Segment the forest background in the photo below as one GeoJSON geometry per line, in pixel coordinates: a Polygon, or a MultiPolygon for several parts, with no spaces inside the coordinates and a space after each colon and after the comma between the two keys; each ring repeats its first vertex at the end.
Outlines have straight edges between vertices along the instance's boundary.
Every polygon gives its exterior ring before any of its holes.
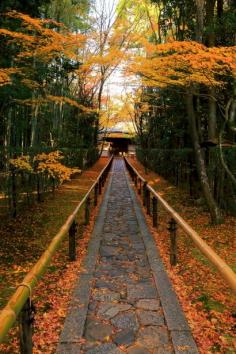
{"type": "MultiPolygon", "coordinates": [[[[12,223],[5,219],[7,210],[14,217],[21,213],[23,204],[27,206],[43,201],[47,192],[54,192],[56,187],[75,173],[93,164],[99,156],[98,145],[99,132],[121,121],[132,121],[136,134],[137,156],[147,170],[154,170],[170,182],[166,188],[166,196],[172,196],[171,205],[178,199],[173,184],[181,188],[181,211],[186,219],[189,212],[184,212],[184,203],[188,201],[195,210],[193,223],[198,223],[205,233],[204,237],[233,268],[233,248],[234,218],[236,211],[236,88],[235,84],[236,62],[236,9],[234,1],[214,0],[185,0],[171,1],[131,0],[109,1],[70,0],[32,1],[2,0],[0,6],[0,216],[7,225],[5,239],[12,243],[8,233],[12,223]],[[211,222],[217,224],[226,219],[226,223],[216,227],[209,226],[208,214],[203,218],[201,212],[210,211],[211,222]]],[[[184,247],[180,248],[181,257],[187,260],[178,275],[189,273],[187,299],[193,297],[197,312],[190,310],[192,319],[198,313],[200,318],[195,326],[198,331],[198,342],[205,348],[212,347],[212,352],[223,351],[224,345],[230,353],[233,315],[231,310],[217,313],[206,290],[201,290],[207,285],[216,296],[215,301],[232,304],[224,292],[226,288],[214,274],[210,278],[208,266],[202,271],[203,281],[201,286],[195,269],[203,269],[194,263],[193,270],[188,270],[194,257],[185,257],[184,247]],[[205,319],[217,328],[209,334],[210,342],[205,341],[211,326],[205,319]],[[205,307],[202,313],[199,309],[199,300],[205,307]],[[199,322],[205,323],[207,330],[203,330],[199,322]]],[[[22,220],[23,226],[26,221],[25,214],[31,220],[27,208],[22,220]]],[[[165,247],[162,254],[168,254],[165,247]]],[[[184,287],[180,284],[181,293],[184,287]]],[[[188,246],[189,254],[192,248],[188,246]]]]}
{"type": "Polygon", "coordinates": [[[30,204],[36,192],[39,201],[42,194],[70,176],[74,171],[66,168],[90,166],[98,157],[97,144],[99,130],[119,120],[132,120],[137,133],[138,157],[145,165],[167,177],[174,183],[187,189],[192,197],[201,204],[206,203],[214,223],[221,222],[224,212],[236,214],[235,193],[236,184],[235,175],[235,106],[235,5],[233,1],[214,0],[182,1],[104,1],[75,0],[43,1],[2,1],[0,7],[1,16],[0,23],[1,48],[0,63],[0,164],[1,199],[5,194],[12,214],[16,214],[18,200],[24,198],[30,204]],[[115,86],[108,80],[116,80],[117,72],[123,75],[123,83],[118,82],[124,93],[117,103],[115,86]]]}

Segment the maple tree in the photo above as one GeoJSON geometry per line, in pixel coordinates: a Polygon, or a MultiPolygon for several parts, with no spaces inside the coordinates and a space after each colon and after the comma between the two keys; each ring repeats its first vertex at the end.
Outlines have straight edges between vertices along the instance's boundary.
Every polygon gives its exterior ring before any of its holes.
{"type": "Polygon", "coordinates": [[[116,2],[112,1],[107,4],[105,0],[98,0],[91,8],[91,12],[87,22],[90,23],[90,30],[88,34],[81,67],[77,71],[79,79],[77,83],[79,91],[85,96],[94,101],[95,106],[98,114],[95,124],[97,133],[103,129],[104,116],[104,112],[106,109],[106,95],[105,91],[106,83],[113,74],[127,59],[127,50],[133,37],[132,30],[126,31],[123,30],[123,5],[120,9],[116,7],[116,2]]]}
{"type": "MultiPolygon", "coordinates": [[[[7,180],[9,170],[13,167],[9,161],[21,161],[21,156],[28,155],[32,158],[40,152],[47,152],[62,147],[67,155],[65,159],[71,166],[84,167],[97,159],[96,147],[93,143],[96,139],[96,131],[94,127],[94,122],[97,116],[93,101],[75,90],[78,79],[76,72],[82,61],[82,53],[85,43],[85,35],[79,30],[79,26],[83,27],[81,22],[82,18],[77,17],[76,13],[85,14],[89,11],[88,1],[82,1],[84,7],[79,9],[79,0],[75,8],[71,3],[72,9],[77,11],[74,15],[70,12],[70,18],[77,18],[73,26],[77,23],[77,30],[72,33],[59,20],[66,22],[66,18],[52,18],[47,19],[43,16],[40,18],[32,17],[28,14],[15,11],[5,12],[1,19],[0,37],[6,48],[7,56],[4,50],[0,58],[0,88],[1,92],[0,107],[1,116],[0,127],[0,167],[5,173],[5,180],[1,187],[1,193],[10,193],[7,180]],[[76,147],[78,158],[75,152],[76,147]]],[[[23,187],[28,194],[30,187],[23,186],[25,178],[16,177],[18,183],[14,183],[21,196],[23,187]]],[[[54,1],[48,9],[45,3],[43,9],[39,10],[50,14],[63,3],[54,1]]],[[[33,188],[35,178],[25,177],[33,188]]],[[[20,170],[15,168],[15,173],[19,174],[20,170]]],[[[6,10],[11,9],[10,3],[6,10]]],[[[43,179],[39,184],[44,184],[43,179]]],[[[24,169],[22,177],[26,173],[24,169]]]]}
{"type": "MultiPolygon", "coordinates": [[[[222,138],[227,130],[234,130],[235,109],[234,104],[235,56],[235,47],[232,45],[214,47],[213,38],[218,38],[209,28],[213,21],[215,16],[212,12],[212,1],[206,1],[206,19],[198,18],[197,25],[194,29],[190,13],[194,14],[199,17],[201,1],[196,2],[196,7],[188,8],[189,2],[152,1],[159,9],[159,16],[155,28],[161,27],[162,31],[156,41],[154,37],[144,38],[137,38],[136,47],[142,49],[141,54],[133,52],[132,59],[129,64],[129,73],[131,79],[136,75],[136,86],[143,86],[142,102],[136,104],[138,123],[139,138],[144,149],[150,149],[152,143],[155,148],[155,135],[162,127],[161,117],[168,116],[166,109],[171,110],[169,103],[176,105],[174,96],[179,97],[185,109],[179,106],[179,111],[188,116],[188,129],[191,133],[191,141],[195,151],[195,160],[204,196],[211,211],[212,221],[218,223],[221,219],[219,210],[213,197],[212,188],[208,179],[207,166],[202,149],[203,140],[201,119],[199,113],[204,101],[208,101],[209,116],[207,116],[207,122],[209,145],[217,145],[219,141],[221,164],[230,180],[230,184],[234,191],[235,178],[232,172],[232,166],[227,166],[222,148],[222,138]],[[149,107],[147,111],[143,113],[141,107],[149,107]],[[195,43],[191,38],[199,40],[195,43]],[[164,43],[157,44],[159,40],[164,43]],[[207,46],[201,42],[205,41],[207,46]],[[222,118],[224,122],[222,129],[222,118]],[[187,8],[182,7],[186,4],[187,8]],[[199,27],[202,22],[202,28],[199,27]]],[[[170,129],[174,131],[167,122],[165,131],[163,131],[164,136],[168,137],[170,129]]],[[[217,1],[218,11],[217,16],[222,16],[222,9],[217,1]]],[[[172,121],[177,126],[177,119],[173,115],[172,121]]],[[[187,126],[183,118],[178,118],[183,121],[184,126],[187,126]]],[[[188,139],[185,136],[186,144],[188,139]]],[[[173,145],[170,141],[168,145],[173,145]]]]}
{"type": "Polygon", "coordinates": [[[223,86],[227,80],[227,76],[234,76],[236,72],[236,47],[207,48],[202,44],[195,42],[171,42],[169,43],[149,46],[148,58],[140,57],[134,60],[129,67],[132,73],[140,74],[145,85],[152,87],[158,84],[158,87],[165,87],[169,85],[177,85],[188,89],[193,86],[199,84],[207,86],[223,86]]]}
{"type": "MultiPolygon", "coordinates": [[[[24,179],[28,179],[28,184],[30,181],[30,179],[36,176],[37,184],[37,195],[38,201],[42,201],[43,195],[45,193],[46,189],[50,189],[51,185],[53,193],[55,193],[55,188],[62,184],[65,180],[66,181],[70,180],[71,176],[77,173],[81,173],[81,170],[77,168],[72,168],[68,167],[63,164],[64,156],[60,151],[55,151],[48,153],[43,153],[35,155],[33,158],[28,155],[22,155],[16,158],[9,159],[9,167],[11,182],[11,186],[9,194],[10,202],[12,205],[13,212],[13,216],[16,217],[21,196],[17,188],[18,183],[19,185],[19,176],[23,176],[24,179]]],[[[30,190],[27,190],[28,195],[30,190]]]]}
{"type": "Polygon", "coordinates": [[[81,170],[74,168],[70,168],[63,165],[60,161],[64,158],[63,154],[59,151],[55,151],[48,154],[43,153],[41,154],[36,155],[33,160],[34,166],[34,170],[38,173],[42,173],[46,174],[49,178],[51,178],[61,184],[62,183],[67,180],[69,180],[71,175],[75,173],[81,172],[81,170]]]}
{"type": "Polygon", "coordinates": [[[32,167],[30,163],[30,156],[24,156],[24,155],[14,159],[10,159],[9,162],[11,170],[17,172],[15,171],[26,172],[31,173],[33,171],[32,167]]]}
{"type": "MultiPolygon", "coordinates": [[[[4,85],[3,94],[8,94],[8,84],[11,83],[12,87],[11,107],[15,110],[22,110],[27,116],[27,110],[31,115],[30,121],[31,125],[30,147],[37,146],[39,143],[36,132],[39,125],[39,117],[44,115],[45,110],[49,109],[53,118],[53,123],[49,129],[50,133],[50,141],[61,140],[61,136],[63,131],[62,126],[67,117],[65,112],[64,105],[76,107],[83,114],[91,115],[91,111],[85,112],[89,104],[72,95],[71,89],[74,81],[73,70],[79,66],[79,52],[84,44],[84,35],[77,33],[70,33],[64,26],[53,19],[39,19],[33,18],[26,14],[17,13],[13,11],[5,14],[6,23],[0,32],[1,36],[9,48],[13,49],[15,53],[14,58],[11,63],[12,68],[1,68],[1,85],[4,85]],[[12,25],[18,23],[21,25],[15,30],[11,29],[12,25]],[[22,91],[17,90],[17,86],[22,87],[22,91]]],[[[11,124],[12,115],[11,110],[6,121],[6,127],[11,124]]],[[[22,141],[22,145],[28,146],[28,136],[22,141]]],[[[10,136],[5,136],[5,145],[9,145],[10,136]]],[[[4,107],[5,111],[9,111],[9,107],[4,107]]]]}

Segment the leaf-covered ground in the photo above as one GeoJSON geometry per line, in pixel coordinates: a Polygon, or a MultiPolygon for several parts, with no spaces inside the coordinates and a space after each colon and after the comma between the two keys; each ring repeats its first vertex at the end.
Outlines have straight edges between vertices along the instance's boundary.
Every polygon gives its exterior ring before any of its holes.
{"type": "MultiPolygon", "coordinates": [[[[12,219],[1,220],[0,231],[0,307],[2,308],[23,278],[44,251],[53,237],[96,179],[102,169],[108,161],[106,158],[101,158],[93,167],[83,173],[78,177],[62,185],[56,192],[54,197],[50,196],[46,198],[44,202],[33,206],[30,210],[26,210],[14,220],[12,219]]],[[[36,306],[36,311],[34,341],[34,353],[45,353],[49,354],[55,352],[58,339],[64,320],[74,282],[79,273],[81,263],[86,252],[87,247],[94,220],[98,207],[92,212],[90,225],[86,227],[82,225],[84,220],[84,209],[78,217],[81,225],[78,233],[77,262],[68,262],[68,240],[64,241],[60,249],[54,257],[47,272],[42,279],[36,288],[33,295],[33,300],[36,306]]],[[[9,354],[19,353],[19,347],[17,331],[17,326],[15,326],[6,338],[5,343],[0,346],[0,353],[9,354]]]]}
{"type": "MultiPolygon", "coordinates": [[[[171,267],[169,261],[169,235],[167,230],[169,217],[165,211],[161,208],[159,214],[159,223],[158,230],[153,228],[151,219],[147,217],[148,223],[153,234],[168,272],[192,330],[200,352],[203,354],[212,353],[221,353],[228,354],[236,352],[235,330],[236,306],[236,300],[235,296],[208,261],[198,250],[190,239],[179,228],[178,233],[178,266],[171,267]]],[[[214,226],[210,225],[210,221],[209,215],[204,206],[197,206],[184,191],[177,188],[156,174],[150,171],[146,174],[143,166],[136,159],[130,159],[130,161],[146,180],[148,180],[150,185],[162,195],[165,199],[200,235],[232,268],[235,272],[236,268],[235,257],[236,243],[235,245],[236,224],[236,217],[225,216],[224,223],[220,225],[214,226]]]]}

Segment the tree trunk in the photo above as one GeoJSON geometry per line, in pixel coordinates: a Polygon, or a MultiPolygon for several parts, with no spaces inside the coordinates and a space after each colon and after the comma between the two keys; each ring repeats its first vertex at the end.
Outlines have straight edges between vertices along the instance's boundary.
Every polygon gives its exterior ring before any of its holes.
{"type": "MultiPolygon", "coordinates": [[[[97,143],[97,139],[99,130],[99,118],[102,106],[102,95],[104,87],[105,82],[104,73],[105,75],[103,68],[101,68],[101,74],[102,76],[98,93],[98,112],[99,116],[95,118],[95,122],[94,139],[94,144],[96,147],[97,143]]],[[[103,145],[99,155],[100,158],[102,154],[103,147],[103,145]]]]}
{"type": "Polygon", "coordinates": [[[190,129],[192,141],[193,146],[195,155],[197,170],[199,177],[202,190],[211,215],[212,223],[217,224],[222,221],[220,213],[217,205],[213,197],[210,187],[205,164],[204,157],[203,157],[199,141],[199,137],[197,131],[196,118],[193,105],[193,95],[189,89],[186,93],[186,104],[187,110],[190,129]]]}
{"type": "Polygon", "coordinates": [[[31,138],[30,147],[34,147],[36,144],[36,136],[37,126],[38,116],[39,106],[37,103],[33,108],[31,123],[31,138]]]}
{"type": "MultiPolygon", "coordinates": [[[[228,123],[228,126],[231,131],[235,134],[236,132],[236,82],[234,82],[233,99],[227,119],[228,123]]],[[[232,139],[233,141],[233,138],[232,139]]]]}
{"type": "Polygon", "coordinates": [[[210,95],[208,104],[209,108],[208,125],[208,138],[210,141],[214,141],[216,140],[216,136],[217,118],[216,116],[217,112],[216,101],[211,97],[213,96],[214,98],[215,94],[215,90],[213,87],[209,89],[209,93],[210,95]]]}
{"type": "Polygon", "coordinates": [[[196,41],[202,43],[203,36],[204,22],[204,0],[195,0],[197,12],[197,17],[196,34],[196,41]]]}
{"type": "MultiPolygon", "coordinates": [[[[58,141],[61,143],[63,140],[63,126],[64,114],[64,110],[63,103],[61,102],[59,107],[60,107],[59,113],[59,117],[58,132],[58,141]]],[[[62,94],[63,96],[63,93],[62,94]]]]}
{"type": "MultiPolygon", "coordinates": [[[[212,47],[215,46],[215,40],[214,11],[216,3],[216,0],[207,0],[206,3],[206,32],[207,30],[206,39],[206,43],[205,43],[208,47],[212,47]]],[[[216,102],[214,99],[215,94],[215,90],[213,86],[209,90],[209,95],[210,95],[208,103],[209,110],[208,123],[208,138],[211,142],[216,140],[216,136],[217,116],[216,118],[217,111],[216,102]]]]}
{"type": "Polygon", "coordinates": [[[215,9],[216,0],[207,0],[206,3],[206,21],[205,19],[206,26],[206,30],[207,34],[206,35],[206,45],[209,47],[213,47],[215,44],[215,39],[214,20],[214,7],[215,9]]]}
{"type": "Polygon", "coordinates": [[[17,198],[16,181],[16,176],[14,170],[12,173],[12,209],[13,214],[12,214],[14,218],[17,216],[17,198]]]}
{"type": "Polygon", "coordinates": [[[222,18],[223,14],[223,2],[225,1],[221,0],[217,0],[217,16],[220,20],[222,18]]]}
{"type": "Polygon", "coordinates": [[[12,116],[12,107],[10,107],[7,113],[5,121],[5,127],[4,146],[4,159],[5,171],[8,172],[9,168],[9,163],[10,153],[9,148],[10,150],[11,134],[12,116]]]}

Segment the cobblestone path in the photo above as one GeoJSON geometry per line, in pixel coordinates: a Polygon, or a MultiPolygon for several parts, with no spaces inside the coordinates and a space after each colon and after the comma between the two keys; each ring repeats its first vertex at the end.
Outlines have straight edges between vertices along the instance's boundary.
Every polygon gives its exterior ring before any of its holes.
{"type": "Polygon", "coordinates": [[[115,354],[124,352],[116,346],[127,346],[127,353],[134,354],[162,353],[168,354],[173,352],[168,330],[165,324],[163,313],[146,254],[145,249],[140,233],[125,175],[123,160],[118,159],[114,162],[112,183],[108,203],[107,214],[103,229],[103,236],[100,247],[98,261],[96,265],[94,286],[91,293],[84,337],[86,341],[83,347],[84,353],[91,354],[115,354]]]}
{"type": "Polygon", "coordinates": [[[198,350],[192,337],[190,329],[183,314],[162,263],[154,242],[148,230],[142,211],[125,175],[125,167],[123,159],[114,159],[111,177],[91,238],[87,256],[78,282],[76,286],[57,350],[57,354],[119,354],[123,353],[134,354],[197,354],[198,350]]]}

